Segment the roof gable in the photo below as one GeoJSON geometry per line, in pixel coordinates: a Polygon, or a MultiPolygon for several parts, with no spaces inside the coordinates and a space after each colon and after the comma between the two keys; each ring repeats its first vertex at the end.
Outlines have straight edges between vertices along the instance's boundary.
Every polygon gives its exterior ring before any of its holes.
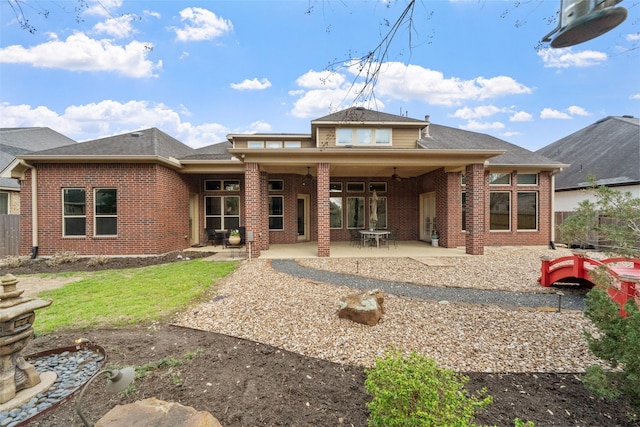
{"type": "Polygon", "coordinates": [[[538,150],[538,153],[562,162],[570,163],[572,165],[556,177],[556,189],[583,188],[589,186],[588,178],[591,174],[601,183],[629,184],[640,182],[640,119],[628,116],[609,116],[538,150]]]}
{"type": "Polygon", "coordinates": [[[385,122],[394,123],[403,123],[421,125],[426,125],[425,121],[415,119],[404,116],[395,115],[378,111],[366,109],[361,107],[353,107],[339,111],[317,119],[313,120],[311,124],[320,124],[323,122],[334,123],[338,122],[353,123],[353,122],[362,123],[372,122],[377,123],[385,122]]]}

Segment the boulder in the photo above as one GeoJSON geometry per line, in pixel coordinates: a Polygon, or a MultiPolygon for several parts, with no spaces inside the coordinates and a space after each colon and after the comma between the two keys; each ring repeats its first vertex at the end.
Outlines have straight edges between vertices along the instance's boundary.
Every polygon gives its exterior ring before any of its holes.
{"type": "Polygon", "coordinates": [[[173,402],[166,402],[152,397],[129,404],[116,406],[111,410],[95,424],[95,427],[119,427],[123,426],[134,427],[222,427],[218,420],[208,412],[204,411],[196,411],[193,407],[186,406],[173,402]]]}
{"type": "Polygon", "coordinates": [[[383,303],[384,299],[384,293],[378,289],[366,290],[346,296],[342,301],[341,299],[337,317],[347,319],[359,323],[371,326],[376,325],[379,321],[384,313],[383,303]]]}

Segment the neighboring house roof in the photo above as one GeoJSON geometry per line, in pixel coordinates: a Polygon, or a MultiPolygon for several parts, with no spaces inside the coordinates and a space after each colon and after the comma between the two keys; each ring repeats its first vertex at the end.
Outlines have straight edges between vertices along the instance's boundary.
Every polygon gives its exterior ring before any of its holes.
{"type": "Polygon", "coordinates": [[[195,150],[156,128],[146,129],[84,142],[70,146],[61,147],[37,152],[33,156],[38,158],[51,157],[62,157],[74,156],[78,157],[109,156],[120,158],[139,157],[155,157],[167,159],[175,159],[192,154],[195,150]]]}
{"type": "Polygon", "coordinates": [[[556,190],[565,190],[583,188],[590,186],[588,176],[594,176],[598,184],[607,185],[627,185],[640,183],[640,119],[629,116],[609,116],[553,143],[538,150],[537,153],[562,162],[570,163],[572,165],[556,177],[556,190]]]}
{"type": "Polygon", "coordinates": [[[192,154],[186,156],[180,157],[180,161],[201,160],[230,160],[234,157],[228,152],[228,149],[232,148],[232,144],[228,141],[222,142],[199,148],[194,150],[192,154]]]}
{"type": "Polygon", "coordinates": [[[548,168],[560,168],[568,166],[559,161],[554,160],[521,147],[486,134],[478,133],[430,123],[427,131],[423,131],[421,140],[417,144],[426,149],[458,149],[463,150],[484,149],[505,150],[504,154],[488,159],[487,164],[494,167],[526,166],[548,168]]]}
{"type": "MultiPolygon", "coordinates": [[[[0,173],[13,162],[16,156],[27,154],[37,151],[47,149],[74,144],[77,144],[77,142],[47,127],[32,127],[28,128],[0,128],[0,173]]],[[[17,180],[10,178],[4,178],[0,177],[0,188],[19,190],[20,186],[17,180]]]]}

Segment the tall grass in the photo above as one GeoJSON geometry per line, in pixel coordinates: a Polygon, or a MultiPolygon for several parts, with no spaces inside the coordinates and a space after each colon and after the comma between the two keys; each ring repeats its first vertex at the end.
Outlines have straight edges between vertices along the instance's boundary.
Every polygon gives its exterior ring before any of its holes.
{"type": "Polygon", "coordinates": [[[44,334],[60,329],[82,329],[94,327],[104,327],[119,326],[167,319],[199,298],[209,289],[215,289],[215,282],[234,270],[238,262],[213,262],[197,259],[147,267],[122,270],[108,270],[92,273],[83,273],[84,279],[66,285],[61,288],[40,293],[38,297],[44,299],[52,299],[53,303],[48,307],[37,311],[34,327],[37,334],[44,334]]]}

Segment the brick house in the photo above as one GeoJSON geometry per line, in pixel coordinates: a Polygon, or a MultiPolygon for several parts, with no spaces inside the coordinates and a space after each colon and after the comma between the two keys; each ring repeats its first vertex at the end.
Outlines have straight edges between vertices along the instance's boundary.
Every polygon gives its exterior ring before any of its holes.
{"type": "Polygon", "coordinates": [[[229,134],[226,141],[195,150],[154,128],[19,156],[10,168],[12,177],[20,179],[22,192],[21,253],[48,255],[71,249],[82,255],[126,255],[159,254],[207,243],[205,228],[224,230],[242,226],[253,235],[252,251],[256,257],[271,244],[295,244],[302,241],[317,241],[317,256],[330,257],[330,241],[349,241],[352,230],[370,227],[370,202],[375,190],[378,219],[374,227],[398,231],[398,240],[430,240],[434,230],[438,231],[440,247],[465,247],[468,254],[482,254],[486,245],[547,245],[552,238],[553,178],[565,165],[488,135],[446,127],[415,119],[354,107],[312,121],[310,134],[229,134]]]}

